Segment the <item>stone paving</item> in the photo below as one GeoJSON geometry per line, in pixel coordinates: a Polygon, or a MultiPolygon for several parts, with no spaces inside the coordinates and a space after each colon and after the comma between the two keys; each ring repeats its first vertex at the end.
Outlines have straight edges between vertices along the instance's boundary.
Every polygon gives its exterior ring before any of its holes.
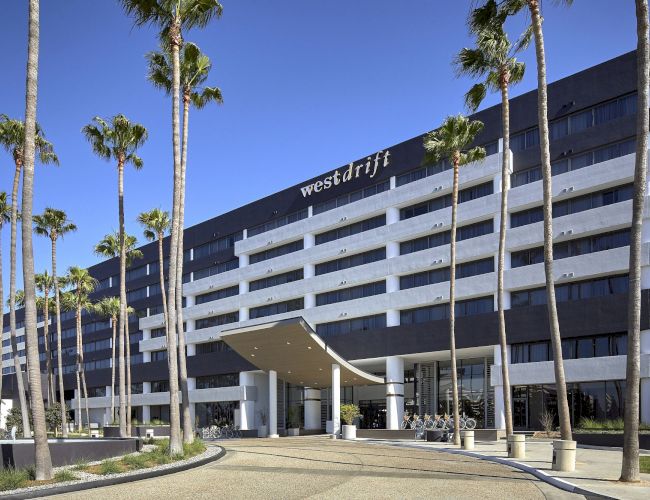
{"type": "Polygon", "coordinates": [[[350,442],[329,439],[323,436],[271,439],[226,440],[218,443],[227,449],[227,455],[218,461],[196,469],[148,480],[68,494],[64,498],[103,499],[118,499],[171,498],[175,500],[190,498],[284,498],[288,499],[309,498],[319,499],[332,498],[405,498],[422,497],[431,498],[530,499],[566,499],[583,497],[562,491],[544,483],[527,473],[505,466],[474,458],[440,452],[367,443],[362,441],[350,442]]]}

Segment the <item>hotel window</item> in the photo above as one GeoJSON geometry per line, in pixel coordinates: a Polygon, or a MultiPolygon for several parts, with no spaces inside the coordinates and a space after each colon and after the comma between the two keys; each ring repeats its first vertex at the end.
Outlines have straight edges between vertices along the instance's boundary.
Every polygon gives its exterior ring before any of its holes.
{"type": "Polygon", "coordinates": [[[166,330],[165,326],[160,328],[152,329],[150,334],[150,338],[156,338],[161,337],[166,335],[166,330]]]}
{"type": "MultiPolygon", "coordinates": [[[[427,236],[407,241],[400,243],[400,255],[408,254],[419,251],[444,245],[450,243],[450,231],[445,231],[427,236]]],[[[487,234],[493,233],[493,219],[489,220],[458,227],[456,238],[457,242],[481,236],[487,234]]]]}
{"type": "MultiPolygon", "coordinates": [[[[421,272],[403,276],[400,277],[400,290],[449,281],[449,267],[421,272]]],[[[487,258],[485,259],[464,263],[456,265],[456,278],[459,279],[489,273],[494,272],[494,258],[487,258]]]]}
{"type": "Polygon", "coordinates": [[[134,394],[142,394],[143,392],[143,383],[141,382],[137,383],[132,383],[131,386],[131,393],[134,394]]]}
{"type": "Polygon", "coordinates": [[[153,306],[148,308],[148,316],[154,316],[152,315],[162,314],[164,311],[163,304],[158,304],[160,305],[153,306]]]}
{"type": "Polygon", "coordinates": [[[318,306],[341,302],[382,294],[386,292],[386,285],[384,280],[377,282],[351,287],[345,289],[337,290],[319,294],[316,295],[316,305],[318,306]]]}
{"type": "Polygon", "coordinates": [[[127,301],[130,303],[139,300],[141,300],[147,297],[147,288],[146,286],[141,288],[129,291],[127,291],[127,301]]]}
{"type": "Polygon", "coordinates": [[[225,288],[210,292],[210,293],[199,295],[195,297],[195,304],[197,305],[229,297],[234,296],[239,294],[239,285],[229,287],[225,288]]]}
{"type": "Polygon", "coordinates": [[[222,263],[218,263],[212,266],[200,270],[194,271],[193,275],[195,281],[203,278],[223,273],[232,270],[239,268],[239,259],[233,259],[222,263]]]}
{"type": "MultiPolygon", "coordinates": [[[[428,202],[421,203],[400,209],[400,220],[408,219],[414,217],[445,208],[451,206],[452,198],[451,194],[447,194],[427,201],[428,202]]],[[[459,191],[458,202],[462,203],[493,194],[493,182],[490,181],[485,183],[463,189],[459,191]]]]}
{"type": "Polygon", "coordinates": [[[128,269],[126,272],[126,281],[131,281],[142,277],[147,276],[147,264],[134,268],[128,269]]]}
{"type": "Polygon", "coordinates": [[[111,339],[105,339],[92,342],[88,342],[83,344],[83,352],[91,352],[98,351],[111,348],[111,339]]]}
{"type": "Polygon", "coordinates": [[[250,308],[249,313],[249,318],[253,319],[300,310],[304,308],[304,298],[301,297],[296,299],[250,308]]]}
{"type": "Polygon", "coordinates": [[[197,260],[234,247],[236,242],[243,238],[243,232],[238,232],[201,245],[193,248],[193,260],[197,260]]]}
{"type": "Polygon", "coordinates": [[[327,323],[316,324],[316,333],[323,338],[348,334],[358,332],[386,328],[386,314],[375,315],[327,323]]]}
{"type": "Polygon", "coordinates": [[[322,263],[316,264],[315,269],[315,274],[320,275],[329,273],[374,262],[386,259],[386,251],[385,246],[377,249],[354,255],[337,259],[322,263]]]}
{"type": "MultiPolygon", "coordinates": [[[[615,356],[627,354],[627,336],[624,332],[619,334],[601,335],[597,336],[566,339],[562,339],[562,349],[563,359],[577,359],[598,357],[615,356]]],[[[549,341],[541,341],[539,342],[512,344],[511,348],[511,363],[516,364],[520,363],[553,361],[553,352],[549,341]]]]}
{"type": "Polygon", "coordinates": [[[291,253],[304,249],[304,240],[302,239],[266,250],[249,255],[249,263],[253,264],[291,253]]]}
{"type": "Polygon", "coordinates": [[[84,368],[86,371],[90,371],[107,368],[110,368],[110,364],[111,360],[109,359],[102,359],[98,360],[88,361],[84,363],[84,368]]]}
{"type": "Polygon", "coordinates": [[[151,384],[151,391],[149,392],[153,393],[168,392],[169,390],[169,382],[166,380],[161,380],[157,381],[152,381],[151,384]]]}
{"type": "Polygon", "coordinates": [[[421,167],[396,177],[396,186],[398,187],[442,172],[451,169],[453,165],[447,160],[445,159],[438,163],[421,167]]]}
{"type": "Polygon", "coordinates": [[[211,342],[196,344],[196,354],[207,354],[215,352],[229,352],[233,350],[223,341],[214,341],[211,342]]]}
{"type": "Polygon", "coordinates": [[[131,358],[131,364],[133,365],[145,363],[144,362],[143,354],[142,353],[138,353],[136,354],[132,354],[130,360],[131,358]]]}
{"type": "Polygon", "coordinates": [[[303,279],[304,274],[303,267],[292,271],[252,281],[249,284],[249,291],[254,291],[271,287],[296,281],[303,279]]]}
{"type": "Polygon", "coordinates": [[[377,194],[386,191],[390,189],[390,180],[385,180],[373,185],[351,193],[347,193],[327,201],[313,205],[312,211],[314,215],[328,211],[377,194]]]}
{"type": "Polygon", "coordinates": [[[196,378],[196,389],[204,389],[224,387],[228,387],[239,386],[239,373],[227,373],[225,374],[202,376],[196,378]]]}
{"type": "Polygon", "coordinates": [[[160,350],[158,351],[152,351],[151,354],[151,362],[154,362],[167,360],[167,350],[160,350]]]}
{"type": "Polygon", "coordinates": [[[304,219],[308,217],[308,209],[306,208],[290,214],[286,216],[279,217],[267,222],[248,229],[247,232],[248,238],[289,224],[304,219]]]}
{"type": "Polygon", "coordinates": [[[137,343],[141,340],[143,339],[143,332],[139,330],[135,332],[129,334],[131,344],[137,343]]]}
{"type": "MultiPolygon", "coordinates": [[[[600,297],[624,293],[628,292],[628,275],[620,275],[562,284],[556,284],[555,288],[556,298],[556,302],[562,302],[571,301],[589,298],[600,297]]],[[[546,304],[546,288],[536,288],[536,289],[511,292],[511,308],[546,304]]]]}
{"type": "Polygon", "coordinates": [[[91,387],[87,389],[89,398],[94,397],[105,397],[106,395],[106,387],[91,387]]]}
{"type": "MultiPolygon", "coordinates": [[[[159,261],[155,261],[150,263],[149,264],[149,275],[159,275],[159,261]]],[[[164,258],[163,265],[164,263],[164,270],[167,271],[169,267],[169,258],[164,258]]],[[[184,252],[189,252],[189,249],[184,252]]]]}
{"type": "Polygon", "coordinates": [[[386,217],[384,213],[382,215],[371,218],[321,233],[315,236],[315,244],[318,245],[346,237],[363,232],[378,228],[386,224],[386,217]]]}
{"type": "Polygon", "coordinates": [[[239,312],[235,311],[230,313],[222,314],[196,320],[195,325],[196,330],[222,325],[232,323],[239,321],[239,312]]]}
{"type": "MultiPolygon", "coordinates": [[[[400,311],[400,324],[404,325],[422,323],[430,321],[449,319],[449,303],[441,304],[405,310],[400,311]]],[[[492,312],[494,311],[494,303],[493,296],[487,296],[473,299],[458,301],[455,304],[455,317],[462,317],[492,312]]]]}
{"type": "MultiPolygon", "coordinates": [[[[553,251],[555,260],[623,247],[630,245],[630,229],[623,230],[586,237],[554,244],[553,251]]],[[[511,253],[511,267],[515,268],[544,262],[543,246],[511,253]]]]}
{"type": "MultiPolygon", "coordinates": [[[[97,286],[95,287],[94,292],[96,292],[107,289],[111,287],[110,282],[110,277],[99,280],[97,283],[97,286]]],[[[114,282],[115,286],[118,282],[114,282]]]]}

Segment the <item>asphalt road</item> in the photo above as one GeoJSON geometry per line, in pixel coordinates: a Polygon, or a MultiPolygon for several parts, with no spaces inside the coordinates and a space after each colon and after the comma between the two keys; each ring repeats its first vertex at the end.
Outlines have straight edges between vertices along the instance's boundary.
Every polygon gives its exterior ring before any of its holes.
{"type": "Polygon", "coordinates": [[[196,469],[157,478],[65,495],[64,498],[103,499],[134,499],[168,498],[173,500],[207,498],[279,498],[288,499],[311,498],[443,498],[505,499],[582,498],[554,488],[523,472],[501,465],[464,456],[356,442],[334,441],[321,436],[291,438],[223,441],[218,443],[226,448],[228,454],[218,461],[196,469]]]}

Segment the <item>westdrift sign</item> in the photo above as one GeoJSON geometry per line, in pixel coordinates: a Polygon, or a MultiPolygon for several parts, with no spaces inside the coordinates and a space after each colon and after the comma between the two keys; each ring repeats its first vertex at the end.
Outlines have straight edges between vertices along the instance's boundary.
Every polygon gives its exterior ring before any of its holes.
{"type": "Polygon", "coordinates": [[[333,174],[325,177],[313,183],[300,188],[303,196],[306,198],[313,193],[317,193],[330,188],[357,178],[362,174],[373,178],[377,173],[381,162],[382,169],[389,166],[390,150],[382,151],[376,153],[374,157],[368,156],[365,162],[355,165],[353,161],[343,170],[335,170],[333,174]]]}

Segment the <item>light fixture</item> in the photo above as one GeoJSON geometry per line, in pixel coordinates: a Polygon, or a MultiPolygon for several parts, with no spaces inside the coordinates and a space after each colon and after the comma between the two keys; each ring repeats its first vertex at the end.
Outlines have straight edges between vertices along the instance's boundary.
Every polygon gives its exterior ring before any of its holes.
{"type": "Polygon", "coordinates": [[[288,345],[292,344],[288,341],[285,343],[288,345]]]}
{"type": "Polygon", "coordinates": [[[307,349],[310,350],[313,348],[311,346],[307,346],[307,349]]]}
{"type": "Polygon", "coordinates": [[[293,372],[289,371],[286,373],[290,374],[293,372]]]}
{"type": "Polygon", "coordinates": [[[251,357],[255,357],[255,354],[251,354],[251,357]]]}
{"type": "Polygon", "coordinates": [[[258,350],[258,347],[254,347],[254,350],[258,350]]]}
{"type": "Polygon", "coordinates": [[[322,368],[319,368],[319,371],[322,371],[322,368]]]}

